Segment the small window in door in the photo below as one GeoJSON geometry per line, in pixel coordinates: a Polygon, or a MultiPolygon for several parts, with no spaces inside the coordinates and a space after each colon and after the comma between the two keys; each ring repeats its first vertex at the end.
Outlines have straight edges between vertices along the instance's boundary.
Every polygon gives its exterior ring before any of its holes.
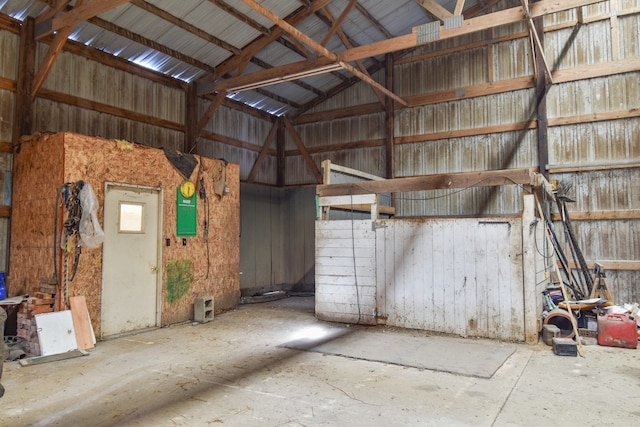
{"type": "Polygon", "coordinates": [[[118,222],[119,226],[118,233],[137,233],[139,234],[144,233],[144,204],[125,202],[119,202],[119,220],[118,222]]]}

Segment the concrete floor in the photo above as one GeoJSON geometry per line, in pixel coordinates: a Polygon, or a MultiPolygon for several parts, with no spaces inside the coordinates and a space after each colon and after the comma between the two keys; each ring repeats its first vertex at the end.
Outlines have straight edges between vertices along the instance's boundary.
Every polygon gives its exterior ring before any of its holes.
{"type": "MultiPolygon", "coordinates": [[[[313,298],[296,297],[269,303],[240,306],[237,310],[217,316],[213,322],[200,325],[185,324],[145,332],[98,343],[89,356],[25,367],[16,362],[6,362],[2,381],[8,391],[0,401],[0,425],[5,426],[206,426],[210,425],[247,426],[533,426],[543,425],[588,426],[634,425],[640,423],[640,359],[636,350],[592,346],[584,347],[585,357],[558,357],[543,343],[536,346],[516,344],[517,348],[491,379],[485,379],[281,348],[301,329],[324,324],[314,318],[313,298]]],[[[427,334],[423,332],[389,330],[385,333],[427,334]]]]}

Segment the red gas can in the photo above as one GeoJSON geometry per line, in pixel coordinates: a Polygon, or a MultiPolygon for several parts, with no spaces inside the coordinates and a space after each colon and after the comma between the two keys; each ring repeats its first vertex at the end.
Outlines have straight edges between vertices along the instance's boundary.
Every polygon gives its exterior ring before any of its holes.
{"type": "Polygon", "coordinates": [[[629,348],[636,349],[638,338],[636,321],[632,319],[627,315],[623,314],[604,314],[598,316],[597,322],[598,330],[598,344],[604,346],[629,348]]]}

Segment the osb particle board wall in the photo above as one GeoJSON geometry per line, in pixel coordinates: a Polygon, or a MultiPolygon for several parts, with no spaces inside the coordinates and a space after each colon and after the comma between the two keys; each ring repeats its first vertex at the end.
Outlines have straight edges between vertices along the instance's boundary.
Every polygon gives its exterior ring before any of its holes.
{"type": "MultiPolygon", "coordinates": [[[[164,195],[162,243],[163,288],[162,324],[166,325],[192,319],[194,298],[201,296],[214,295],[216,312],[235,308],[239,300],[239,167],[235,164],[228,164],[226,169],[228,193],[221,197],[213,195],[213,177],[205,172],[205,185],[210,202],[209,227],[209,273],[207,278],[207,248],[203,237],[204,203],[199,199],[197,208],[198,236],[188,238],[188,246],[182,246],[182,238],[176,236],[176,211],[175,190],[184,179],[166,158],[162,150],[136,145],[129,151],[118,149],[116,141],[70,133],[35,135],[24,139],[15,157],[15,171],[12,213],[11,244],[8,286],[10,295],[35,293],[42,279],[54,277],[53,232],[56,192],[63,183],[81,180],[91,184],[99,203],[98,218],[103,225],[104,183],[111,182],[163,188],[164,195]],[[167,295],[166,268],[168,262],[186,259],[191,260],[194,266],[193,281],[187,293],[175,301],[167,295]],[[166,239],[170,239],[170,246],[165,246],[166,239]]],[[[68,296],[84,295],[96,334],[100,336],[102,261],[102,247],[91,250],[83,249],[75,278],[68,286],[68,296]]],[[[203,158],[204,171],[209,170],[218,160],[203,158]]],[[[192,183],[197,180],[198,170],[196,166],[191,177],[192,183]]],[[[58,251],[58,272],[62,274],[61,255],[58,251]]],[[[63,308],[58,297],[58,308],[63,308]]],[[[61,275],[58,283],[63,283],[61,275]]]]}

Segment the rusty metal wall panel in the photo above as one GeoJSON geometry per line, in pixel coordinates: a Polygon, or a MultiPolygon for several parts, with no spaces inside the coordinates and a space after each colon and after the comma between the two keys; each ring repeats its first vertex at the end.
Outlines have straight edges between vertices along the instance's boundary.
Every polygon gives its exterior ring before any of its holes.
{"type": "Polygon", "coordinates": [[[611,37],[610,24],[608,20],[604,20],[583,25],[577,32],[575,39],[571,40],[571,36],[574,29],[573,27],[552,32],[545,34],[545,52],[547,61],[554,70],[561,70],[611,61],[611,37]],[[566,50],[566,54],[562,51],[566,50]]]}
{"type": "Polygon", "coordinates": [[[452,102],[429,105],[396,111],[395,120],[395,136],[397,137],[485,127],[504,124],[520,123],[531,119],[535,106],[534,91],[531,89],[473,98],[452,102]]]}
{"type": "MultiPolygon", "coordinates": [[[[311,112],[316,112],[325,111],[376,102],[379,102],[372,88],[372,86],[365,82],[361,81],[343,91],[328,99],[321,104],[308,111],[311,112]]],[[[384,86],[385,84],[384,70],[375,73],[371,76],[376,82],[384,86]]],[[[351,74],[347,74],[350,78],[351,74]]]]}
{"type": "Polygon", "coordinates": [[[492,62],[495,81],[506,80],[519,77],[530,76],[534,73],[532,61],[530,38],[520,38],[508,42],[496,43],[493,48],[493,55],[492,62]]]}
{"type": "Polygon", "coordinates": [[[76,107],[37,98],[34,105],[33,126],[34,132],[39,131],[60,132],[69,131],[87,135],[98,135],[105,138],[122,139],[157,148],[161,147],[171,150],[183,150],[183,133],[124,118],[114,116],[76,107]]]}
{"type": "Polygon", "coordinates": [[[567,165],[585,166],[616,162],[621,163],[635,159],[640,159],[640,118],[632,118],[624,120],[597,122],[566,126],[554,127],[549,129],[549,162],[552,168],[567,165]]]}
{"type": "MultiPolygon", "coordinates": [[[[618,21],[621,34],[636,35],[635,37],[620,37],[620,53],[622,58],[629,58],[640,57],[640,44],[638,34],[640,34],[640,14],[634,14],[634,15],[619,17],[618,21]]],[[[637,1],[638,5],[635,7],[640,8],[640,1],[637,1]]]]}
{"type": "MultiPolygon", "coordinates": [[[[402,145],[396,146],[396,176],[406,176],[455,172],[477,171],[529,167],[537,162],[537,141],[535,129],[518,132],[508,132],[464,138],[459,138],[402,145]]],[[[504,186],[493,188],[483,188],[444,190],[404,193],[396,198],[397,216],[497,215],[518,213],[521,209],[522,189],[518,186],[504,186]]]]}
{"type": "Polygon", "coordinates": [[[470,86],[487,82],[487,51],[486,46],[453,54],[439,56],[421,61],[402,64],[395,68],[395,92],[400,96],[408,96],[451,89],[461,88],[465,86],[470,86]]]}
{"type": "MultiPolygon", "coordinates": [[[[183,123],[185,115],[185,93],[181,91],[144,78],[133,75],[63,51],[55,62],[49,75],[43,84],[44,88],[71,95],[79,98],[102,103],[109,105],[177,123],[183,123]]],[[[48,46],[41,43],[38,47],[39,61],[45,53],[48,46]]]]}
{"type": "Polygon", "coordinates": [[[18,67],[19,55],[19,36],[10,32],[0,30],[0,52],[2,52],[2,61],[0,61],[0,77],[9,79],[16,80],[18,67]]]}
{"type": "Polygon", "coordinates": [[[618,74],[607,77],[576,81],[552,86],[547,97],[548,118],[567,117],[579,115],[617,111],[640,107],[640,72],[631,72],[633,73],[618,74]]]}
{"type": "MultiPolygon", "coordinates": [[[[295,127],[296,131],[304,143],[306,148],[318,147],[384,138],[385,133],[384,122],[385,113],[379,113],[349,118],[318,122],[297,126],[295,127]]],[[[297,148],[289,132],[286,132],[286,149],[289,150],[297,148]]]]}
{"type": "Polygon", "coordinates": [[[13,123],[15,107],[15,94],[11,91],[0,89],[0,141],[9,142],[12,140],[13,130],[13,123]]]}

